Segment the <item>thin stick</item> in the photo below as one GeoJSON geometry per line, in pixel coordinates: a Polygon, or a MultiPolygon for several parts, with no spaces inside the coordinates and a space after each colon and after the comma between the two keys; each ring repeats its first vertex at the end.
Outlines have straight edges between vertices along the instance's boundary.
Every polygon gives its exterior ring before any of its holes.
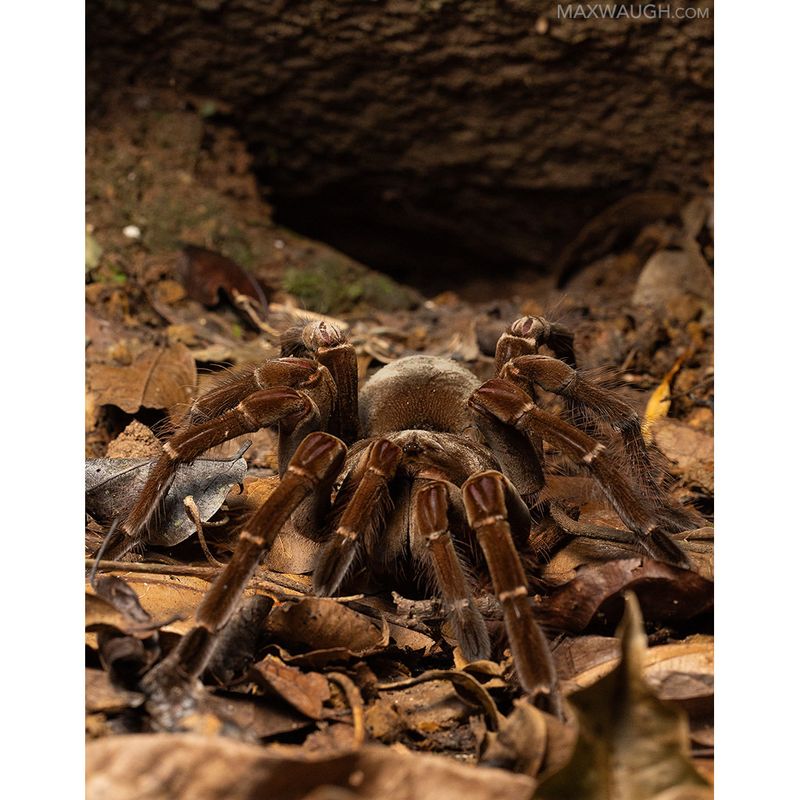
{"type": "Polygon", "coordinates": [[[93,562],[89,577],[89,582],[93,589],[97,587],[95,585],[97,572],[103,555],[116,529],[118,522],[115,518],[97,553],[93,559],[86,559],[90,562],[93,562]]]}
{"type": "Polygon", "coordinates": [[[184,507],[187,515],[194,525],[199,542],[208,562],[214,566],[221,568],[226,566],[212,555],[209,549],[203,533],[203,524],[199,509],[192,495],[184,497],[184,507]]]}
{"type": "Polygon", "coordinates": [[[364,706],[363,701],[360,691],[349,677],[339,672],[330,672],[325,674],[328,679],[338,685],[342,690],[350,707],[353,721],[353,744],[354,748],[359,748],[365,741],[364,706]]]}

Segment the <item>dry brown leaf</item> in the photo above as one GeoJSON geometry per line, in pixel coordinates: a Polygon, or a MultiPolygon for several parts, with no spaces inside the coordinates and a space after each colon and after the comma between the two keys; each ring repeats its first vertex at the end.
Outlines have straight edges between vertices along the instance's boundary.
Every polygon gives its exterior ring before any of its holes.
{"type": "Polygon", "coordinates": [[[326,787],[325,793],[316,797],[336,797],[381,798],[385,800],[520,800],[531,795],[535,784],[531,778],[494,769],[464,765],[442,756],[399,753],[384,747],[368,746],[358,751],[326,758],[304,758],[298,753],[292,756],[274,753],[262,747],[219,737],[208,737],[191,734],[142,734],[109,737],[89,742],[86,756],[87,800],[198,800],[250,800],[261,797],[277,800],[306,797],[318,787],[326,787]]]}
{"type": "Polygon", "coordinates": [[[563,769],[543,782],[536,793],[535,798],[560,800],[648,800],[683,797],[711,800],[713,791],[694,768],[689,757],[689,736],[688,723],[682,713],[667,706],[653,695],[644,681],[643,670],[647,649],[641,612],[634,595],[627,592],[624,617],[618,633],[621,639],[622,660],[617,668],[590,688],[574,693],[568,702],[576,714],[579,726],[578,739],[571,760],[563,769]]]}
{"type": "Polygon", "coordinates": [[[641,557],[590,565],[579,569],[574,579],[559,587],[551,595],[536,598],[536,614],[541,623],[566,631],[580,632],[598,615],[612,621],[618,618],[622,608],[621,594],[626,590],[635,589],[647,619],[651,621],[669,621],[689,619],[713,608],[713,583],[697,573],[641,557]]]}
{"type": "MultiPolygon", "coordinates": [[[[713,694],[713,673],[714,663],[713,636],[697,634],[678,642],[654,646],[648,649],[643,660],[644,680],[659,699],[679,703],[689,710],[698,711],[702,707],[710,711],[713,694]]],[[[564,694],[568,695],[591,686],[611,672],[620,663],[620,641],[613,637],[593,636],[567,637],[552,652],[564,694]]]]}
{"type": "Polygon", "coordinates": [[[317,720],[323,717],[323,703],[330,699],[330,687],[325,677],[318,673],[306,673],[296,667],[288,666],[275,656],[268,655],[261,661],[253,665],[251,673],[256,681],[282,698],[290,705],[309,718],[317,720]]]}
{"type": "Polygon", "coordinates": [[[568,762],[575,744],[577,730],[573,727],[531,705],[526,698],[516,700],[513,712],[501,721],[500,730],[496,733],[489,732],[481,746],[480,762],[488,766],[500,767],[534,777],[552,774],[568,762]]]}
{"type": "MultiPolygon", "coordinates": [[[[163,627],[164,631],[182,634],[194,627],[193,615],[209,586],[209,582],[200,578],[184,576],[169,576],[141,573],[118,572],[137,593],[142,606],[155,622],[178,618],[181,618],[163,627]]],[[[102,624],[109,625],[125,630],[125,617],[96,595],[91,586],[87,582],[86,589],[86,627],[89,631],[102,624]]]]}
{"type": "Polygon", "coordinates": [[[295,602],[287,602],[274,609],[267,621],[268,628],[273,635],[289,646],[293,645],[316,650],[336,648],[345,648],[353,654],[364,655],[387,643],[388,630],[382,630],[367,617],[331,599],[308,597],[295,602]]]}
{"type": "Polygon", "coordinates": [[[697,485],[708,493],[714,493],[714,438],[675,419],[661,419],[653,426],[652,433],[655,442],[664,455],[674,463],[676,472],[684,483],[697,485]]]}
{"type": "Polygon", "coordinates": [[[168,409],[191,400],[197,380],[194,357],[185,345],[177,344],[162,348],[152,347],[140,353],[132,364],[123,367],[103,364],[91,364],[88,369],[89,383],[99,405],[115,405],[127,413],[133,414],[143,407],[154,409],[168,409]]]}
{"type": "Polygon", "coordinates": [[[448,680],[432,680],[405,688],[381,691],[379,700],[371,704],[366,713],[366,725],[372,737],[389,743],[409,732],[425,738],[433,738],[439,732],[448,730],[467,721],[470,716],[477,713],[475,706],[462,699],[448,680]]]}
{"type": "Polygon", "coordinates": [[[259,301],[264,311],[267,306],[267,300],[263,290],[255,279],[236,262],[217,252],[193,245],[185,245],[179,258],[178,270],[189,297],[209,307],[214,306],[220,301],[219,293],[224,291],[231,300],[237,292],[259,301]]]}
{"type": "Polygon", "coordinates": [[[205,703],[208,711],[224,719],[233,721],[239,728],[255,738],[261,739],[306,728],[314,724],[305,716],[300,714],[291,708],[279,707],[279,704],[266,698],[229,692],[219,692],[205,696],[205,703]]]}

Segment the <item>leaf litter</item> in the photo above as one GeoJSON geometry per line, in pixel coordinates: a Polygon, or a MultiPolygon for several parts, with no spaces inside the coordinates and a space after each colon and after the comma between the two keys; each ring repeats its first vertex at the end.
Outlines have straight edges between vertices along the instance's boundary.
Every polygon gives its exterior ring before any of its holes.
{"type": "MultiPolygon", "coordinates": [[[[265,433],[255,454],[210,454],[182,468],[169,496],[167,534],[155,537],[123,562],[101,562],[97,580],[86,586],[87,798],[178,798],[460,798],[698,798],[710,796],[705,779],[713,750],[713,527],[673,535],[689,553],[691,571],[649,561],[620,539],[598,540],[567,531],[532,569],[533,605],[548,634],[567,708],[563,720],[534,707],[519,690],[496,602],[481,583],[477,600],[492,637],[492,660],[466,664],[452,642],[435,598],[405,598],[391,590],[344,598],[311,598],[310,577],[318,545],[283,535],[248,585],[245,603],[229,625],[183,716],[166,733],[143,675],[164,660],[192,626],[194,612],[234,545],[239,525],[277,485],[274,435],[265,433]],[[185,498],[197,504],[197,520],[186,515],[185,498]]],[[[275,331],[320,311],[351,331],[361,377],[402,356],[420,352],[454,357],[484,379],[492,375],[493,348],[507,321],[558,306],[558,317],[575,328],[577,348],[584,366],[621,365],[617,384],[650,423],[649,434],[666,456],[665,484],[674,497],[713,513],[713,333],[704,269],[682,227],[673,230],[703,291],[651,291],[657,259],[633,246],[581,267],[569,281],[566,296],[534,281],[508,296],[473,305],[451,291],[422,302],[381,307],[322,307],[284,291],[276,271],[286,265],[296,271],[318,246],[264,226],[261,216],[256,227],[270,237],[258,251],[266,268],[234,255],[230,242],[219,251],[159,249],[150,237],[139,250],[96,236],[87,278],[87,461],[88,550],[95,551],[110,521],[129,505],[158,446],[157,432],[175,423],[183,406],[226,367],[277,355],[275,331]],[[650,266],[634,297],[644,263],[650,266]]],[[[610,531],[624,527],[573,474],[549,478],[549,496],[577,507],[578,523],[610,531]]],[[[201,225],[191,231],[198,242],[224,241],[224,236],[201,225]]],[[[686,212],[693,228],[707,223],[686,212]]]]}

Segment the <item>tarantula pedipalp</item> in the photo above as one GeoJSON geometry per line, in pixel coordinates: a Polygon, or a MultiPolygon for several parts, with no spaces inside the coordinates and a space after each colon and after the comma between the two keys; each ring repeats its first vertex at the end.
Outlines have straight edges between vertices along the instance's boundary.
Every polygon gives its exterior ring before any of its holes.
{"type": "Polygon", "coordinates": [[[636,412],[610,392],[584,379],[576,370],[570,331],[538,317],[524,317],[511,324],[496,346],[496,377],[482,384],[470,371],[448,359],[419,355],[401,359],[374,373],[358,395],[355,351],[340,332],[321,322],[290,330],[282,342],[282,357],[235,377],[198,399],[153,466],[139,499],[121,524],[114,554],[123,553],[152,526],[178,467],[227,439],[270,425],[278,426],[280,484],[243,527],[233,556],[196,611],[196,626],[158,668],[175,676],[198,676],[206,664],[218,634],[236,610],[246,584],[281,530],[289,529],[323,543],[313,575],[313,589],[320,595],[335,595],[358,563],[382,580],[390,580],[405,567],[421,586],[435,585],[465,657],[472,660],[490,656],[486,625],[475,605],[468,561],[487,568],[503,617],[520,683],[529,694],[557,703],[556,678],[547,642],[533,616],[525,573],[517,550],[528,544],[535,518],[543,513],[538,498],[544,483],[544,439],[590,473],[645,553],[684,566],[685,555],[664,533],[690,527],[691,516],[668,500],[655,481],[636,412]],[[625,463],[619,465],[593,435],[598,420],[608,424],[622,440],[625,463]],[[561,394],[578,423],[574,425],[536,405],[538,390],[561,394]],[[558,357],[538,354],[544,344],[558,357]]]}

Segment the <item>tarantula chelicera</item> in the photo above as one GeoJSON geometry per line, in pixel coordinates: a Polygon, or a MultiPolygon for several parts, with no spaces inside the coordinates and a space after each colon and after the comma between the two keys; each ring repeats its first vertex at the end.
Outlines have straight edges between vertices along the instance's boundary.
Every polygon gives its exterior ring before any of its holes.
{"type": "Polygon", "coordinates": [[[289,529],[323,543],[313,576],[314,592],[329,596],[338,592],[358,564],[384,580],[404,569],[423,587],[434,585],[465,658],[472,660],[490,657],[487,628],[473,597],[472,567],[487,569],[501,608],[518,677],[524,690],[548,703],[556,700],[556,679],[547,641],[533,617],[526,575],[517,549],[527,546],[546,510],[538,497],[544,485],[544,440],[590,473],[643,552],[654,558],[686,566],[685,555],[665,534],[692,526],[692,514],[668,499],[656,480],[635,410],[610,391],[582,377],[575,369],[573,338],[568,329],[539,317],[524,317],[511,324],[496,344],[495,377],[482,384],[470,371],[450,359],[421,355],[402,358],[374,373],[359,394],[355,350],[339,330],[321,321],[297,327],[284,334],[281,357],[238,375],[197,399],[150,469],[144,490],[122,523],[114,548],[118,556],[147,533],[181,463],[191,462],[214,445],[265,426],[278,426],[280,484],[240,531],[235,553],[196,611],[196,626],[169,657],[170,669],[183,676],[199,676],[210,656],[217,636],[238,607],[242,591],[280,531],[289,529]],[[570,422],[541,408],[536,401],[541,390],[562,396],[570,422]],[[601,428],[613,431],[621,456],[613,457],[597,437],[601,428]],[[545,345],[556,357],[538,354],[545,345]]]}

